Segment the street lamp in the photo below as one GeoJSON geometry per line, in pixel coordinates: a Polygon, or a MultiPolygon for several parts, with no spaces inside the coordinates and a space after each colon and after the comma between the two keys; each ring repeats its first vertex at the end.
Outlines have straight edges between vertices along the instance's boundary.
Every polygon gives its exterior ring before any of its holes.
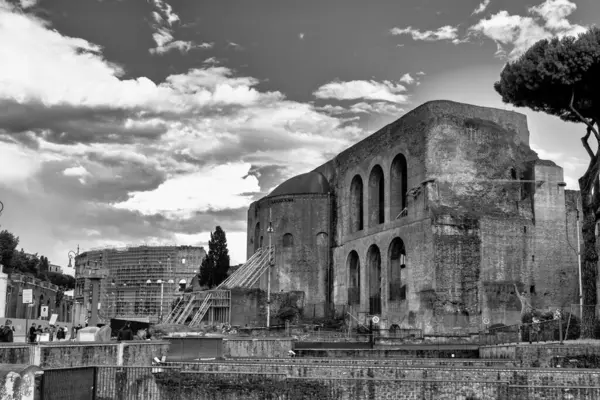
{"type": "Polygon", "coordinates": [[[272,216],[271,212],[271,208],[269,208],[269,222],[268,226],[267,231],[269,238],[269,249],[268,247],[269,255],[269,263],[267,279],[267,317],[266,326],[268,330],[270,327],[270,305],[271,299],[270,295],[271,289],[271,269],[273,265],[271,246],[272,244],[272,234],[274,231],[271,218],[272,216]]]}
{"type": "MultiPolygon", "coordinates": [[[[156,283],[161,285],[160,309],[159,314],[159,320],[162,324],[163,314],[163,310],[164,290],[164,281],[160,279],[159,278],[156,282],[156,283]]],[[[169,279],[166,283],[171,284],[175,283],[173,279],[169,279]]],[[[146,282],[147,284],[151,284],[152,282],[149,278],[146,282]]]]}

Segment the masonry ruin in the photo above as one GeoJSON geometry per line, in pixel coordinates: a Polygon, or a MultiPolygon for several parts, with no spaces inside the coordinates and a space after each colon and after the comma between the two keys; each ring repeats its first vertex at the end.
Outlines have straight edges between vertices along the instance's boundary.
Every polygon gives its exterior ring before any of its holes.
{"type": "MultiPolygon", "coordinates": [[[[380,317],[380,327],[419,328],[427,334],[472,332],[496,324],[515,324],[520,322],[521,305],[515,287],[538,309],[565,307],[578,302],[578,277],[575,218],[578,192],[565,190],[562,168],[551,161],[541,160],[529,146],[529,134],[526,117],[515,112],[445,101],[432,101],[424,104],[351,147],[311,172],[291,178],[265,197],[251,204],[248,211],[248,258],[268,243],[268,226],[271,221],[273,227],[274,263],[271,279],[271,292],[304,291],[304,308],[321,317],[343,317],[349,314],[363,324],[374,314],[380,317]]],[[[267,281],[265,273],[257,285],[266,291],[267,281]]]]}

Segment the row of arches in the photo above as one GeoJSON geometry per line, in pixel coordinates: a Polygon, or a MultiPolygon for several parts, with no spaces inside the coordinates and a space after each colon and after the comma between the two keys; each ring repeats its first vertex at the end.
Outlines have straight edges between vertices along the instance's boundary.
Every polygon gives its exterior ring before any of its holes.
{"type": "MultiPolygon", "coordinates": [[[[381,267],[381,253],[379,247],[374,244],[369,247],[366,256],[366,274],[367,282],[361,282],[361,271],[360,258],[357,252],[353,249],[349,254],[347,260],[347,267],[349,272],[348,293],[348,305],[359,305],[361,301],[362,285],[366,286],[368,289],[366,293],[369,301],[369,310],[370,314],[380,314],[383,291],[381,267]]],[[[389,288],[387,293],[389,301],[401,301],[406,299],[406,252],[404,244],[401,238],[397,237],[392,240],[388,250],[388,284],[389,288]]]]}
{"type": "MultiPolygon", "coordinates": [[[[368,180],[367,193],[367,220],[368,228],[385,222],[385,175],[383,169],[380,165],[375,165],[371,170],[368,180]]],[[[389,199],[390,209],[390,215],[392,219],[396,219],[403,211],[407,206],[407,162],[404,154],[398,154],[393,160],[390,169],[389,177],[390,193],[389,199]]],[[[350,234],[364,229],[364,196],[365,192],[362,177],[358,174],[353,177],[350,186],[350,234]]]]}

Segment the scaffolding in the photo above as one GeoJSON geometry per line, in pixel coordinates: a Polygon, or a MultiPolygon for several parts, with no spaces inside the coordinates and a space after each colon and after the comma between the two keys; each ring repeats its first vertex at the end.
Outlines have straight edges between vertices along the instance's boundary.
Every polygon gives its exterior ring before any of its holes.
{"type": "Polygon", "coordinates": [[[189,297],[184,297],[176,304],[166,320],[167,323],[186,324],[191,327],[199,326],[205,324],[210,326],[226,324],[231,325],[231,288],[251,288],[255,286],[262,275],[268,270],[274,251],[274,246],[270,247],[260,248],[248,259],[246,263],[237,270],[215,289],[201,292],[191,293],[189,297]]]}
{"type": "MultiPolygon", "coordinates": [[[[123,248],[108,248],[85,252],[76,258],[76,271],[79,272],[78,283],[85,277],[84,271],[89,268],[102,267],[108,271],[108,276],[100,283],[100,308],[103,321],[113,318],[158,322],[166,316],[172,308],[175,299],[182,294],[181,288],[190,284],[193,277],[198,273],[202,260],[206,254],[202,247],[182,246],[139,246],[123,248]]],[[[78,294],[88,310],[90,309],[91,287],[86,281],[78,294]]]]}

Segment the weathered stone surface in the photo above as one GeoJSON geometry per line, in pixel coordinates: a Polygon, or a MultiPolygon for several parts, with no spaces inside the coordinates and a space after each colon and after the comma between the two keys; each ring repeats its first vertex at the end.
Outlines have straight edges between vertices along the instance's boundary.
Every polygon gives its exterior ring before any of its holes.
{"type": "Polygon", "coordinates": [[[253,339],[234,339],[230,338],[223,340],[223,356],[228,358],[243,357],[263,357],[282,358],[289,357],[288,352],[293,349],[294,339],[271,339],[267,338],[253,339]]]}
{"type": "Polygon", "coordinates": [[[34,400],[35,392],[35,373],[40,370],[38,367],[22,364],[2,364],[0,367],[0,399],[5,400],[34,400]]]}
{"type": "MultiPolygon", "coordinates": [[[[514,287],[528,294],[534,307],[546,310],[577,303],[577,258],[567,239],[574,243],[574,210],[565,194],[562,169],[552,162],[539,159],[529,146],[529,133],[525,116],[514,112],[445,101],[436,101],[424,104],[346,150],[315,170],[327,179],[330,193],[299,194],[292,191],[261,199],[251,205],[248,212],[248,257],[260,246],[268,244],[267,228],[270,220],[274,225],[273,241],[276,251],[272,282],[272,291],[300,290],[305,293],[306,306],[319,310],[318,317],[333,309],[339,317],[349,312],[362,322],[372,314],[380,315],[380,326],[422,329],[426,333],[474,333],[490,325],[520,323],[520,306],[514,287]],[[393,258],[393,248],[400,239],[406,254],[402,264],[393,258]]],[[[259,287],[266,289],[266,279],[262,279],[259,287]]]]}

